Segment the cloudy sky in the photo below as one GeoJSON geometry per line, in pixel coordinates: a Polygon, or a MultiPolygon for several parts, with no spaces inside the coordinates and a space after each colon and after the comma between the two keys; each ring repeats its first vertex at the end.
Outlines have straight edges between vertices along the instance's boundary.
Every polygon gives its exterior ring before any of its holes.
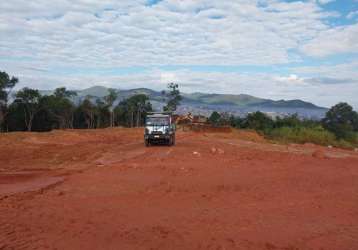
{"type": "Polygon", "coordinates": [[[51,89],[61,86],[77,89],[98,85],[125,89],[139,87],[146,87],[158,90],[163,89],[169,81],[179,83],[183,92],[230,93],[234,94],[245,93],[260,97],[276,99],[301,99],[328,107],[340,101],[348,102],[358,109],[358,0],[308,0],[304,1],[282,0],[96,0],[12,0],[0,2],[0,70],[20,78],[19,87],[27,86],[42,89],[51,89]]]}

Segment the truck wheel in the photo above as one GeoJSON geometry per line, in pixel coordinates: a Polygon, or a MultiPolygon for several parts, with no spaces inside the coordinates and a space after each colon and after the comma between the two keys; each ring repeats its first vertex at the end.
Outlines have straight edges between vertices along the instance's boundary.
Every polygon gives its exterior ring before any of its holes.
{"type": "Polygon", "coordinates": [[[173,136],[171,136],[168,142],[169,145],[171,146],[175,145],[175,137],[173,136]]]}

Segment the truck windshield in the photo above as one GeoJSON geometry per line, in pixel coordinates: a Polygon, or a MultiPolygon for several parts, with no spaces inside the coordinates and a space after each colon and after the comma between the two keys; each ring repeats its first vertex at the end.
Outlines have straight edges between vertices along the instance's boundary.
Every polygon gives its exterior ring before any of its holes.
{"type": "Polygon", "coordinates": [[[146,121],[146,125],[150,125],[148,126],[154,125],[158,125],[162,126],[165,125],[169,125],[169,117],[148,117],[146,121]]]}

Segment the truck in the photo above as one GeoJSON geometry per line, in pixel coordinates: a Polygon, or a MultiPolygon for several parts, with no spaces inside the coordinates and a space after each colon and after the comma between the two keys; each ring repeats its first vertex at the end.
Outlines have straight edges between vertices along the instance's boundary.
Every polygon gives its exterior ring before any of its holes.
{"type": "Polygon", "coordinates": [[[153,144],[164,143],[170,146],[175,145],[175,124],[173,120],[173,115],[169,112],[157,112],[153,113],[148,113],[146,117],[144,136],[145,146],[149,146],[153,144]]]}

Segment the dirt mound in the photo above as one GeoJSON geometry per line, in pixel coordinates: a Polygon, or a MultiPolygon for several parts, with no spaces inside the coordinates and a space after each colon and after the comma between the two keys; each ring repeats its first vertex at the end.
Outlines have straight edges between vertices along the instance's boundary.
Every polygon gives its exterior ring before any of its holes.
{"type": "Polygon", "coordinates": [[[64,181],[64,178],[59,176],[50,176],[45,174],[41,172],[37,173],[33,171],[21,171],[23,172],[5,173],[0,173],[0,198],[6,196],[14,194],[21,193],[37,191],[43,190],[56,185],[64,181]]]}
{"type": "Polygon", "coordinates": [[[261,135],[259,135],[256,131],[252,130],[243,130],[237,129],[233,131],[233,134],[234,138],[244,140],[258,142],[266,142],[265,138],[261,135]]]}
{"type": "Polygon", "coordinates": [[[181,125],[182,130],[185,131],[203,132],[212,133],[231,133],[232,131],[231,127],[227,126],[213,126],[209,124],[203,123],[192,123],[194,124],[181,125]]]}
{"type": "Polygon", "coordinates": [[[319,149],[317,150],[315,150],[312,154],[313,157],[320,159],[326,159],[327,157],[324,151],[319,149]]]}

